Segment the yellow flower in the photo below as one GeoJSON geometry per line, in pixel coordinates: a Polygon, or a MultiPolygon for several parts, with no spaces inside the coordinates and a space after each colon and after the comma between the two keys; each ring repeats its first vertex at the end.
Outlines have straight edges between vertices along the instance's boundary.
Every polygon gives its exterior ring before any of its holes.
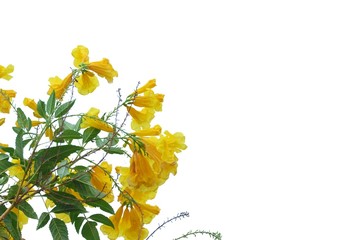
{"type": "Polygon", "coordinates": [[[66,213],[55,213],[56,218],[57,218],[65,222],[65,223],[69,223],[71,221],[70,216],[66,213]]]}
{"type": "Polygon", "coordinates": [[[53,140],[54,134],[52,129],[50,125],[45,131],[45,136],[49,138],[49,140],[53,140]]]}
{"type": "Polygon", "coordinates": [[[10,75],[8,75],[14,71],[14,66],[10,64],[6,67],[0,65],[0,78],[7,80],[9,80],[13,77],[10,75]]]}
{"type": "Polygon", "coordinates": [[[153,169],[152,165],[153,161],[149,158],[138,152],[134,152],[130,160],[130,169],[129,174],[127,178],[127,183],[128,183],[130,187],[139,189],[152,190],[156,190],[158,187],[158,179],[156,171],[153,169]]]}
{"type": "Polygon", "coordinates": [[[0,121],[0,126],[4,124],[5,122],[5,118],[1,118],[0,121]]]}
{"type": "Polygon", "coordinates": [[[16,92],[13,90],[6,90],[0,89],[0,112],[7,113],[11,112],[10,111],[12,98],[16,97],[16,92]]]}
{"type": "Polygon", "coordinates": [[[20,180],[22,180],[23,179],[25,175],[25,171],[24,170],[21,166],[20,164],[20,160],[18,159],[13,159],[12,162],[12,163],[16,164],[12,166],[8,169],[10,177],[16,176],[14,177],[16,177],[20,180]]]}
{"type": "Polygon", "coordinates": [[[50,85],[49,86],[48,95],[50,95],[54,90],[55,92],[55,96],[57,99],[61,99],[65,93],[72,81],[72,73],[70,73],[62,80],[58,77],[49,78],[50,85]]]}
{"type": "Polygon", "coordinates": [[[78,91],[81,95],[86,95],[93,92],[99,85],[99,82],[96,76],[91,72],[85,72],[77,78],[74,84],[78,91]]]}
{"type": "Polygon", "coordinates": [[[132,134],[133,134],[137,136],[156,136],[160,135],[162,130],[161,126],[157,125],[156,124],[153,128],[149,128],[133,132],[132,134]]]}
{"type": "Polygon", "coordinates": [[[148,234],[148,230],[143,227],[142,215],[140,211],[133,208],[125,207],[127,206],[123,205],[116,211],[115,215],[109,217],[113,224],[115,228],[105,225],[101,225],[100,229],[103,233],[103,234],[107,235],[110,240],[114,240],[122,236],[126,240],[142,240],[146,238],[148,234]]]}
{"type": "MultiPolygon", "coordinates": [[[[45,122],[43,122],[36,120],[31,120],[31,125],[33,126],[37,126],[44,123],[45,122]]],[[[15,122],[16,127],[19,127],[18,121],[15,122]]]]}
{"type": "Polygon", "coordinates": [[[146,90],[154,88],[156,85],[156,79],[152,79],[150,80],[144,85],[136,90],[134,93],[140,94],[146,91],[146,90]]]}
{"type": "Polygon", "coordinates": [[[108,132],[113,132],[113,127],[108,124],[104,121],[102,119],[98,118],[98,113],[99,115],[100,110],[96,108],[90,108],[90,109],[82,118],[82,122],[80,126],[82,128],[94,127],[94,128],[108,132]]]}
{"type": "Polygon", "coordinates": [[[102,199],[108,202],[113,202],[114,198],[112,191],[112,182],[110,174],[112,170],[112,166],[110,165],[106,162],[102,162],[99,166],[95,166],[92,168],[91,175],[91,184],[98,190],[102,192],[107,195],[102,199]]]}
{"type": "Polygon", "coordinates": [[[89,55],[88,57],[89,52],[88,48],[85,47],[81,45],[78,46],[72,50],[72,55],[74,58],[74,66],[79,67],[80,64],[83,63],[88,63],[89,61],[89,55]]]}
{"type": "Polygon", "coordinates": [[[162,94],[154,94],[154,93],[151,89],[144,91],[144,95],[136,95],[133,103],[135,106],[142,107],[152,108],[157,111],[161,111],[162,109],[162,103],[164,99],[164,95],[162,94]]]}
{"type": "Polygon", "coordinates": [[[178,132],[174,134],[169,133],[171,132],[165,131],[164,134],[166,134],[161,136],[158,145],[157,143],[157,148],[162,154],[162,159],[167,162],[170,163],[174,162],[176,157],[175,157],[174,153],[178,153],[187,148],[187,147],[185,143],[185,137],[182,133],[178,132]]]}
{"type": "Polygon", "coordinates": [[[154,109],[148,108],[144,108],[140,111],[139,111],[132,107],[127,107],[128,112],[131,116],[132,117],[131,128],[136,131],[149,128],[151,122],[154,117],[155,113],[154,109]]]}
{"type": "Polygon", "coordinates": [[[103,58],[101,61],[93,62],[92,62],[88,64],[88,68],[92,71],[96,73],[101,77],[105,78],[108,82],[108,83],[112,83],[114,77],[118,77],[118,72],[115,70],[114,69],[107,58],[103,58]]]}
{"type": "Polygon", "coordinates": [[[24,227],[22,226],[28,223],[28,218],[22,211],[17,208],[14,208],[10,211],[14,212],[17,216],[18,225],[20,229],[20,230],[24,227]]]}
{"type": "Polygon", "coordinates": [[[23,103],[26,106],[33,110],[33,115],[36,117],[41,118],[41,117],[37,110],[37,106],[36,102],[32,99],[28,98],[24,98],[23,103]]]}
{"type": "Polygon", "coordinates": [[[106,79],[108,83],[112,83],[113,82],[113,78],[118,76],[118,71],[114,70],[110,62],[107,58],[103,58],[101,61],[89,62],[89,49],[81,45],[79,45],[72,51],[72,55],[74,58],[74,65],[77,67],[81,67],[81,64],[85,64],[85,71],[90,70],[94,72],[99,76],[106,79]]]}

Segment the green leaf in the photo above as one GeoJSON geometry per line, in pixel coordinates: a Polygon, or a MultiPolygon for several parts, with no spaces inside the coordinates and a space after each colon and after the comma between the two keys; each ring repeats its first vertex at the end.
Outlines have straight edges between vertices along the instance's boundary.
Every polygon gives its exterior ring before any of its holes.
{"type": "Polygon", "coordinates": [[[55,117],[57,118],[62,116],[69,112],[70,108],[71,109],[75,102],[75,100],[71,100],[71,101],[65,103],[61,105],[56,109],[55,113],[55,117]]]}
{"type": "Polygon", "coordinates": [[[25,114],[22,110],[21,108],[17,108],[17,121],[20,128],[26,128],[27,118],[25,114]]]}
{"type": "Polygon", "coordinates": [[[38,218],[36,213],[30,204],[26,201],[22,201],[18,206],[19,209],[24,212],[24,214],[28,217],[33,219],[37,219],[38,218]]]}
{"type": "Polygon", "coordinates": [[[85,219],[84,217],[78,217],[74,222],[75,229],[78,234],[79,232],[83,222],[85,219]]]}
{"type": "Polygon", "coordinates": [[[14,185],[10,187],[8,191],[8,193],[6,197],[8,199],[13,199],[16,195],[19,189],[19,186],[18,185],[14,185]]]}
{"type": "Polygon", "coordinates": [[[1,153],[0,154],[0,161],[5,160],[7,161],[9,158],[9,156],[5,154],[1,153]]]}
{"type": "Polygon", "coordinates": [[[56,213],[66,213],[70,212],[85,213],[87,212],[85,208],[82,206],[66,204],[56,204],[56,205],[51,211],[51,212],[56,213]]]}
{"type": "Polygon", "coordinates": [[[56,139],[69,140],[78,139],[82,139],[83,136],[79,132],[67,129],[63,131],[56,139]]]}
{"type": "Polygon", "coordinates": [[[57,172],[59,177],[62,178],[65,176],[69,175],[70,174],[69,171],[68,161],[65,159],[61,161],[58,166],[57,172]]]}
{"type": "Polygon", "coordinates": [[[40,218],[39,218],[36,230],[37,230],[45,226],[48,222],[50,220],[50,216],[48,212],[43,212],[40,216],[40,218]]]}
{"type": "Polygon", "coordinates": [[[111,205],[104,200],[99,198],[87,198],[86,200],[85,198],[85,203],[89,205],[94,207],[98,207],[102,210],[108,213],[113,214],[115,213],[114,210],[111,205]]]}
{"type": "Polygon", "coordinates": [[[68,212],[75,211],[86,212],[86,210],[80,201],[74,196],[68,193],[60,191],[50,191],[50,193],[46,194],[46,197],[53,201],[56,205],[56,207],[51,211],[56,213],[63,212],[68,212]]]}
{"type": "Polygon", "coordinates": [[[96,222],[87,221],[84,225],[81,232],[83,237],[87,240],[100,240],[99,234],[97,229],[96,226],[97,225],[96,222]]]}
{"type": "Polygon", "coordinates": [[[83,148],[78,146],[72,145],[64,145],[62,146],[50,147],[50,148],[39,150],[41,151],[37,152],[34,158],[36,159],[35,164],[35,168],[37,171],[39,168],[42,173],[51,171],[59,162],[66,158],[71,154],[74,153],[79,150],[83,148]]]}
{"type": "Polygon", "coordinates": [[[9,153],[11,157],[12,156],[13,157],[14,156],[14,152],[15,152],[14,148],[8,147],[0,146],[0,149],[4,151],[5,152],[9,153]]]}
{"type": "Polygon", "coordinates": [[[107,148],[103,148],[102,150],[110,154],[120,154],[120,155],[125,153],[125,152],[122,148],[114,147],[111,147],[107,148]]]}
{"type": "Polygon", "coordinates": [[[41,100],[39,100],[37,104],[37,110],[40,116],[46,119],[47,119],[47,116],[45,108],[45,103],[41,100]]]}
{"type": "Polygon", "coordinates": [[[50,116],[53,112],[55,107],[55,99],[56,101],[55,95],[55,91],[52,91],[52,92],[46,104],[46,111],[50,116]]]}
{"type": "Polygon", "coordinates": [[[1,174],[7,171],[11,166],[15,165],[15,164],[10,162],[7,160],[0,160],[0,174],[1,174]]]}
{"type": "Polygon", "coordinates": [[[1,175],[0,173],[0,185],[3,185],[7,183],[9,179],[9,177],[6,173],[2,173],[1,175]]]}
{"type": "Polygon", "coordinates": [[[15,240],[20,240],[21,238],[21,232],[18,226],[17,217],[16,213],[10,212],[5,218],[3,221],[4,222],[6,227],[10,234],[14,239],[15,240]]]}
{"type": "Polygon", "coordinates": [[[21,132],[22,133],[18,133],[16,137],[15,144],[16,144],[15,149],[15,153],[20,160],[23,160],[24,156],[23,158],[23,150],[25,146],[24,147],[23,137],[23,133],[21,132]]]}
{"type": "Polygon", "coordinates": [[[111,227],[114,228],[114,226],[111,220],[105,216],[101,214],[94,214],[89,217],[89,218],[97,222],[99,222],[111,227]]]}
{"type": "Polygon", "coordinates": [[[86,129],[83,134],[83,144],[84,144],[92,140],[99,134],[100,130],[92,127],[90,127],[86,129]]]}
{"type": "Polygon", "coordinates": [[[53,218],[50,222],[49,227],[51,234],[52,234],[53,240],[68,240],[68,231],[66,226],[64,222],[61,220],[57,218],[53,218]]]}

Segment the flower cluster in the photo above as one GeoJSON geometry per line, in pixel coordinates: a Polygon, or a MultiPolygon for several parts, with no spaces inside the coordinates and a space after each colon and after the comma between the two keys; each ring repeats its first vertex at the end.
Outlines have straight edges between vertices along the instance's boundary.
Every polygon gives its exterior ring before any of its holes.
{"type": "MultiPolygon", "coordinates": [[[[150,223],[160,211],[159,207],[148,202],[155,198],[160,186],[166,182],[171,174],[176,175],[178,163],[177,154],[187,148],[184,135],[178,132],[163,131],[161,126],[152,123],[156,113],[162,111],[164,95],[154,91],[156,80],[152,79],[128,95],[125,101],[119,100],[113,111],[100,115],[100,109],[93,107],[83,113],[72,112],[72,108],[75,103],[74,95],[71,91],[69,102],[64,102],[64,97],[74,86],[81,96],[94,92],[100,86],[98,78],[105,78],[109,84],[119,75],[107,58],[97,61],[89,61],[89,50],[81,44],[72,50],[74,69],[63,79],[57,76],[49,78],[48,100],[38,100],[27,97],[23,99],[24,110],[20,107],[15,107],[13,100],[16,96],[16,91],[0,89],[0,113],[10,114],[12,109],[17,116],[12,128],[16,134],[15,143],[0,143],[0,238],[11,239],[21,239],[21,232],[29,217],[38,220],[37,230],[49,224],[49,229],[54,239],[68,239],[67,224],[73,224],[77,232],[87,239],[99,239],[99,230],[110,239],[143,240],[150,234],[145,225],[150,223]],[[39,198],[34,197],[41,197],[45,210],[38,217],[37,209],[33,209],[30,202],[39,198]],[[123,123],[119,125],[117,120],[120,110],[124,110],[126,116],[123,123]],[[119,164],[119,158],[129,159],[128,164],[119,164]],[[126,129],[128,119],[132,128],[126,129]],[[100,212],[92,215],[94,208],[100,212]]],[[[6,67],[0,66],[0,78],[10,80],[14,67],[9,65],[6,67]]],[[[5,118],[0,118],[0,126],[5,123],[5,118]]]]}

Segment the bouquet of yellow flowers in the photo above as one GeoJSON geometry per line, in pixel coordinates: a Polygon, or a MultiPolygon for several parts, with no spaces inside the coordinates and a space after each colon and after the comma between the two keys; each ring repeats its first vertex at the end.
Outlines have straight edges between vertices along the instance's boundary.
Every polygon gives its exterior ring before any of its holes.
{"type": "MultiPolygon", "coordinates": [[[[182,133],[165,131],[158,125],[151,124],[156,112],[161,111],[164,95],[153,91],[157,82],[154,78],[142,86],[138,86],[123,101],[119,92],[118,100],[112,111],[100,114],[100,109],[92,107],[88,110],[81,113],[74,111],[76,90],[80,97],[94,92],[100,85],[99,78],[105,78],[109,84],[119,75],[107,58],[97,61],[90,61],[88,48],[78,45],[72,52],[74,68],[63,79],[57,76],[49,78],[49,87],[46,100],[23,98],[23,107],[16,107],[13,101],[17,94],[15,90],[0,89],[0,114],[14,113],[15,117],[11,126],[15,135],[14,142],[10,142],[8,137],[1,135],[0,154],[0,239],[22,239],[22,228],[30,218],[37,220],[37,230],[47,225],[54,239],[69,239],[67,225],[73,225],[77,233],[84,238],[93,240],[100,239],[99,232],[111,239],[122,237],[126,239],[144,239],[150,235],[145,225],[150,223],[160,210],[158,206],[150,205],[148,201],[155,198],[158,188],[168,180],[170,174],[176,175],[178,163],[177,154],[186,149],[185,138],[182,133]],[[127,164],[114,166],[107,159],[115,158],[129,159],[127,164]],[[41,199],[45,210],[34,208],[33,201],[41,199]],[[121,111],[125,112],[123,121],[119,121],[121,111]],[[126,129],[127,121],[131,121],[131,129],[126,129]]],[[[6,67],[0,66],[0,79],[11,80],[14,69],[13,64],[6,67]]],[[[184,235],[183,237],[200,233],[195,231],[184,235]]],[[[5,118],[0,118],[0,125],[5,124],[5,118]]],[[[204,232],[215,238],[214,233],[204,232]]]]}

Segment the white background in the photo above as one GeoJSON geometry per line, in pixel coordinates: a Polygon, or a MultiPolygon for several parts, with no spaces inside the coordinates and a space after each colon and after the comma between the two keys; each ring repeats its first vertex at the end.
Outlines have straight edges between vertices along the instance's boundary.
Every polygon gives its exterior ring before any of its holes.
{"type": "MultiPolygon", "coordinates": [[[[16,100],[20,105],[24,96],[35,98],[46,96],[48,78],[57,75],[64,78],[72,64],[71,50],[80,43],[90,49],[90,61],[107,57],[120,74],[111,86],[102,78],[93,106],[105,109],[117,88],[132,90],[138,81],[144,83],[156,77],[158,86],[155,90],[166,94],[163,111],[153,120],[172,132],[181,131],[186,135],[188,149],[179,155],[178,174],[161,187],[154,202],[163,210],[149,229],[181,211],[189,211],[191,217],[169,225],[152,239],[171,239],[188,230],[207,229],[221,232],[224,239],[293,239],[360,239],[360,176],[359,172],[360,116],[359,112],[360,18],[358,1],[226,1],[167,0],[127,1],[34,1],[2,1],[0,19],[0,64],[5,65],[11,63],[15,65],[14,78],[8,83],[1,81],[4,89],[14,88],[19,92],[16,100]]],[[[24,237],[28,240],[49,236],[47,228],[37,232],[32,225],[24,227],[24,237]]],[[[1,135],[0,141],[5,142],[7,136],[1,135]]],[[[74,234],[69,239],[78,239],[74,234]]],[[[198,239],[209,239],[199,235],[198,239]]]]}

